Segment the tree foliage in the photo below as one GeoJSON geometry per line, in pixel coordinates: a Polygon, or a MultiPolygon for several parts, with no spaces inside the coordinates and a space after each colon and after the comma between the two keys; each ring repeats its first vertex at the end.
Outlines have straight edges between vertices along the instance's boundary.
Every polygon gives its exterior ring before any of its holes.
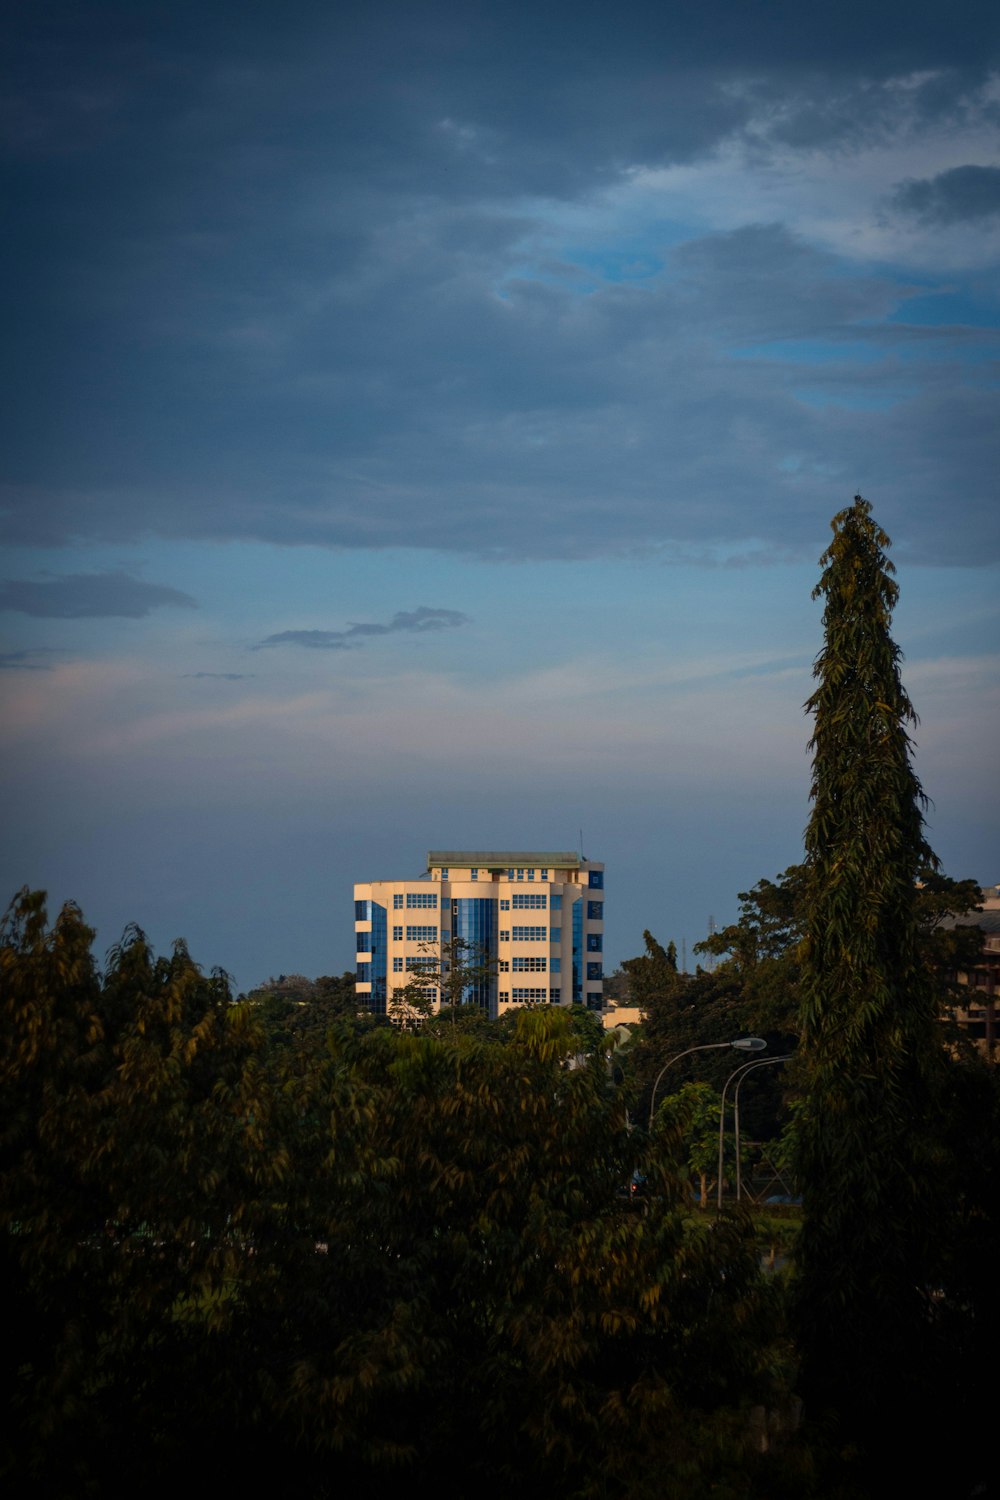
{"type": "Polygon", "coordinates": [[[937,863],[923,833],[924,796],[911,762],[910,728],[917,720],[900,679],[900,652],[889,632],[898,590],[886,552],[890,540],[872,519],[870,504],[858,497],[833,519],[833,540],[820,561],[824,570],[815,593],[824,598],[824,645],[815,662],[816,687],[806,707],[814,714],[812,812],[806,832],[806,914],[801,983],[802,1042],[808,1071],[806,1102],[798,1123],[798,1176],[804,1192],[805,1222],[800,1242],[799,1301],[808,1391],[817,1402],[832,1401],[857,1432],[867,1432],[873,1420],[891,1423],[916,1410],[932,1334],[934,1240],[941,1227],[940,1154],[933,1129],[936,1061],[940,1052],[934,987],[921,953],[917,912],[917,876],[937,863]]]}
{"type": "Polygon", "coordinates": [[[311,1498],[343,1487],[372,1498],[416,1476],[442,1494],[553,1494],[586,1497],[745,1494],[752,1470],[746,1404],[773,1398],[774,1293],[760,1278],[752,1236],[736,1216],[698,1234],[690,1230],[677,1127],[664,1121],[651,1140],[628,1128],[625,1097],[570,1015],[558,1009],[521,1012],[486,1039],[460,1025],[433,1036],[344,1018],[275,1047],[253,1003],[232,1004],[225,975],[204,975],[181,945],[161,959],[132,928],[99,972],[90,955],[91,933],[71,907],[48,929],[41,897],[23,894],[9,915],[0,949],[3,981],[2,1255],[8,1293],[25,1317],[4,1348],[5,1391],[16,1419],[0,1461],[16,1491],[72,1496],[187,1483],[196,1466],[204,1481],[275,1483],[311,1498]],[[638,1207],[624,1190],[639,1170],[650,1192],[638,1207]]]}

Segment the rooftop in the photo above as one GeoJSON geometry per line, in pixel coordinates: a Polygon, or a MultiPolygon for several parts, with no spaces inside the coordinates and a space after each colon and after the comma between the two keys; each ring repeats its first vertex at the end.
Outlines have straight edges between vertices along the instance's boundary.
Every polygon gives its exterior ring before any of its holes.
{"type": "Polygon", "coordinates": [[[584,862],[582,856],[572,851],[477,851],[433,850],[428,853],[428,868],[442,867],[495,869],[506,869],[512,867],[577,868],[584,862]]]}

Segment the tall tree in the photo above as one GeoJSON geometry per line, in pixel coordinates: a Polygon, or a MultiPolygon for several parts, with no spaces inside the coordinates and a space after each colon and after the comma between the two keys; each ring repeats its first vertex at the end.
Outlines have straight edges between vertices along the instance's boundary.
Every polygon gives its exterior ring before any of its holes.
{"type": "Polygon", "coordinates": [[[833,540],[821,559],[824,570],[814,595],[824,597],[824,644],[813,669],[818,684],[806,707],[814,714],[812,812],[806,832],[807,883],[801,1021],[808,1076],[799,1147],[805,1218],[800,1250],[799,1281],[805,1384],[815,1404],[832,1404],[873,1452],[878,1435],[919,1409],[933,1309],[929,1269],[935,1222],[935,1148],[929,1129],[937,1039],[934,990],[920,953],[916,901],[917,871],[938,864],[924,837],[922,811],[926,800],[911,763],[909,728],[917,718],[900,680],[900,652],[889,631],[898,590],[886,552],[891,542],[872,518],[869,502],[858,496],[832,520],[833,540]]]}

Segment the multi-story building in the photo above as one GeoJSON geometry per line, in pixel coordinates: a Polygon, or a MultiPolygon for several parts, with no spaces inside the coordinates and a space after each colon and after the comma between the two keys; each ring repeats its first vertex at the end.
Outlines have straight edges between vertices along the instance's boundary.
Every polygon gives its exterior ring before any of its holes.
{"type": "Polygon", "coordinates": [[[453,957],[489,972],[463,992],[463,1002],[480,1005],[492,1018],[515,1006],[543,1004],[581,1004],[599,1012],[603,1007],[604,866],[570,852],[514,851],[430,851],[425,876],[409,881],[374,881],[354,885],[358,997],[374,1011],[384,1014],[395,990],[411,984],[422,968],[444,975],[453,957]]]}
{"type": "Polygon", "coordinates": [[[1000,884],[980,889],[981,910],[944,918],[941,924],[945,928],[976,927],[982,932],[982,947],[975,967],[968,971],[960,971],[952,976],[966,992],[962,1003],[953,1008],[953,1017],[977,1043],[981,1051],[993,1062],[996,1057],[996,996],[1000,987],[1000,884]]]}

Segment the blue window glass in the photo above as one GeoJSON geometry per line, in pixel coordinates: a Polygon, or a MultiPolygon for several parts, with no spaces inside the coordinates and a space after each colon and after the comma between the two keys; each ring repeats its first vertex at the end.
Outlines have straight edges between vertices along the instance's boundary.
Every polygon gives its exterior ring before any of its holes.
{"type": "Polygon", "coordinates": [[[403,929],[401,925],[397,925],[392,928],[393,941],[402,941],[403,929]]]}
{"type": "Polygon", "coordinates": [[[356,921],[370,921],[372,902],[367,899],[359,899],[354,902],[356,921]]]}
{"type": "Polygon", "coordinates": [[[370,1008],[374,1013],[385,1014],[387,998],[387,914],[386,907],[372,900],[370,918],[372,925],[371,938],[372,960],[370,968],[371,992],[368,1002],[370,1008]]]}
{"type": "Polygon", "coordinates": [[[557,1004],[561,1003],[562,997],[561,989],[557,988],[551,988],[549,992],[549,998],[550,1004],[557,1004]]]}
{"type": "Polygon", "coordinates": [[[393,905],[394,909],[401,909],[403,906],[403,893],[394,893],[393,898],[393,905]]]}
{"type": "Polygon", "coordinates": [[[550,962],[550,973],[557,974],[561,973],[561,957],[555,955],[550,962]]]}
{"type": "Polygon", "coordinates": [[[371,934],[367,932],[360,932],[356,934],[356,953],[367,953],[371,951],[371,934]]]}
{"type": "Polygon", "coordinates": [[[603,1009],[603,995],[599,992],[587,992],[587,1008],[599,1011],[603,1009]]]}
{"type": "Polygon", "coordinates": [[[550,943],[557,944],[561,943],[562,938],[561,927],[552,927],[550,930],[550,934],[549,939],[550,943]]]}
{"type": "Polygon", "coordinates": [[[442,867],[440,872],[442,879],[447,879],[449,875],[449,867],[442,867]]]}
{"type": "Polygon", "coordinates": [[[511,903],[509,899],[501,899],[499,904],[501,911],[509,911],[511,908],[511,903]]]}
{"type": "Polygon", "coordinates": [[[550,898],[550,911],[561,911],[562,909],[563,899],[561,894],[553,893],[550,898]]]}
{"type": "Polygon", "coordinates": [[[356,981],[359,983],[370,983],[372,976],[371,972],[372,966],[370,962],[359,962],[356,967],[356,981]]]}
{"type": "Polygon", "coordinates": [[[603,920],[603,912],[604,906],[603,901],[588,901],[587,906],[587,915],[589,920],[603,920]]]}
{"type": "Polygon", "coordinates": [[[593,933],[587,935],[586,947],[588,952],[595,952],[599,953],[603,951],[603,938],[601,934],[593,933]]]}
{"type": "MultiPolygon", "coordinates": [[[[453,903],[453,923],[454,939],[464,944],[462,961],[474,966],[487,965],[491,972],[496,967],[497,947],[497,903],[491,898],[457,898],[453,903]]],[[[497,1013],[497,988],[494,973],[490,972],[475,982],[466,986],[462,994],[462,1003],[478,1005],[494,1019],[497,1013]]]]}
{"type": "Polygon", "coordinates": [[[574,1003],[582,1003],[583,993],[582,953],[583,949],[583,900],[578,897],[573,901],[572,908],[572,999],[574,1003]]]}
{"type": "Polygon", "coordinates": [[[478,875],[479,873],[478,868],[472,868],[470,871],[471,880],[476,881],[478,880],[478,875]]]}
{"type": "Polygon", "coordinates": [[[588,882],[591,889],[603,889],[604,885],[604,872],[597,870],[590,870],[588,882]]]}
{"type": "Polygon", "coordinates": [[[393,972],[398,973],[403,972],[403,959],[400,955],[393,958],[393,972]]]}
{"type": "Polygon", "coordinates": [[[587,980],[601,980],[603,977],[603,967],[601,962],[588,962],[586,966],[587,976],[587,980]]]}

